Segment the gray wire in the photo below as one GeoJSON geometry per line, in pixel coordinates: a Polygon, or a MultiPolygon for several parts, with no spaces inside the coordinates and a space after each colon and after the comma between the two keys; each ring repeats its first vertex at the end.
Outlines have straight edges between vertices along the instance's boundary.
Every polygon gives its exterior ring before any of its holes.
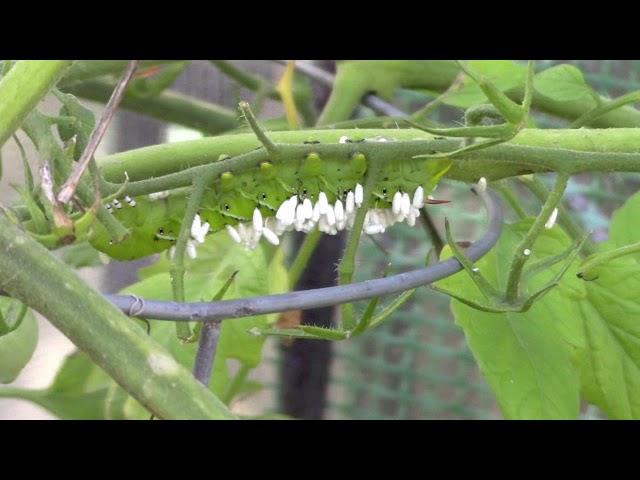
{"type": "Polygon", "coordinates": [[[196,356],[193,369],[193,376],[204,385],[208,386],[210,381],[212,368],[217,348],[218,340],[220,332],[220,326],[218,322],[210,321],[205,321],[200,332],[200,337],[196,356]]]}
{"type": "MultiPolygon", "coordinates": [[[[160,320],[183,321],[213,321],[294,310],[303,310],[330,306],[392,294],[423,286],[457,273],[463,268],[456,259],[451,258],[445,261],[423,268],[383,278],[344,285],[281,294],[213,302],[180,303],[168,301],[144,300],[143,308],[137,310],[137,317],[160,320]]],[[[494,191],[478,192],[485,205],[489,219],[489,225],[485,234],[464,252],[471,261],[476,261],[486,254],[496,243],[502,231],[503,219],[503,211],[500,201],[494,191]]],[[[135,299],[130,296],[106,295],[104,296],[125,313],[129,312],[135,299]]]]}

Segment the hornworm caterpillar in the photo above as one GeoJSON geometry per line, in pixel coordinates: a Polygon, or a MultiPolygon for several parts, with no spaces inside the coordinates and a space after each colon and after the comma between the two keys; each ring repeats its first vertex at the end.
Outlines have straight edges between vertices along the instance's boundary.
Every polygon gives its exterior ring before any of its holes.
{"type": "MultiPolygon", "coordinates": [[[[362,202],[364,177],[370,167],[367,157],[357,149],[358,142],[385,142],[393,139],[378,136],[354,140],[342,134],[336,143],[354,143],[353,152],[343,155],[327,156],[312,152],[290,162],[263,161],[258,166],[238,172],[223,172],[205,192],[192,231],[192,237],[201,242],[205,233],[226,229],[234,240],[253,249],[261,238],[278,245],[280,235],[291,230],[308,232],[315,228],[331,235],[352,226],[356,211],[362,202]]],[[[116,259],[131,260],[162,251],[173,246],[179,231],[189,189],[185,188],[162,195],[155,194],[114,200],[106,207],[132,232],[128,240],[114,245],[105,229],[97,223],[91,241],[94,247],[116,259]]],[[[450,159],[407,159],[382,164],[377,176],[363,230],[368,234],[382,233],[392,224],[404,221],[413,226],[425,203],[435,203],[428,196],[451,165],[450,159]]],[[[312,141],[304,142],[313,145],[312,141]]]]}

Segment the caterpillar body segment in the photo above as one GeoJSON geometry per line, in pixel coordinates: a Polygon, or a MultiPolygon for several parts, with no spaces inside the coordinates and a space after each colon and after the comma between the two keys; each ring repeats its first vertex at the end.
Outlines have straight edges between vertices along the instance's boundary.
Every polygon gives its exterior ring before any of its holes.
{"type": "MultiPolygon", "coordinates": [[[[331,235],[352,227],[356,212],[362,202],[364,177],[372,166],[365,155],[357,150],[357,143],[350,153],[332,156],[324,156],[312,151],[298,158],[284,161],[274,158],[240,171],[224,172],[205,190],[192,231],[206,227],[209,233],[226,229],[234,240],[253,249],[261,239],[277,245],[283,233],[293,230],[308,232],[316,228],[331,235]]],[[[91,241],[94,247],[116,259],[130,260],[166,250],[174,244],[179,231],[189,189],[185,188],[163,195],[154,194],[111,201],[110,211],[124,225],[132,231],[130,237],[119,244],[112,243],[103,227],[97,224],[91,241]]],[[[405,221],[410,225],[414,224],[427,197],[451,165],[451,160],[443,158],[433,159],[408,159],[377,164],[376,181],[363,231],[368,234],[382,233],[392,224],[405,221]]],[[[386,141],[388,139],[376,137],[368,141],[386,141]]]]}
{"type": "Polygon", "coordinates": [[[186,198],[184,194],[178,194],[156,200],[151,199],[147,196],[136,197],[131,199],[135,202],[135,206],[122,202],[120,210],[113,207],[109,211],[126,227],[131,231],[128,238],[122,242],[116,243],[112,242],[106,229],[98,222],[94,222],[93,231],[90,242],[97,250],[101,251],[118,260],[133,260],[164,251],[173,245],[180,229],[180,219],[186,205],[186,198]]]}

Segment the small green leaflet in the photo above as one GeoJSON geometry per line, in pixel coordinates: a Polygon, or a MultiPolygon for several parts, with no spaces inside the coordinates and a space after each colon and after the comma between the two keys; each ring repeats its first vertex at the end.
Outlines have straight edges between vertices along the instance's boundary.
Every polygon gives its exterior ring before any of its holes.
{"type": "Polygon", "coordinates": [[[16,300],[6,297],[0,297],[0,383],[9,383],[16,379],[33,355],[38,341],[38,325],[35,317],[30,310],[21,310],[25,307],[16,300]]]}

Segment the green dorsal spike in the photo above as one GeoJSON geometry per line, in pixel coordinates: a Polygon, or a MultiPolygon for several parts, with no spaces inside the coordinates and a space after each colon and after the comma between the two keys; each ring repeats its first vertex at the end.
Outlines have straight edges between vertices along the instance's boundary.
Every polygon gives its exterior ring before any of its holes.
{"type": "Polygon", "coordinates": [[[269,162],[262,162],[260,165],[260,170],[266,177],[267,178],[271,178],[275,175],[274,174],[273,164],[269,162]]]}
{"type": "Polygon", "coordinates": [[[220,175],[220,186],[222,190],[223,191],[227,191],[232,190],[235,186],[234,175],[230,172],[224,172],[224,173],[220,175]]]}
{"type": "Polygon", "coordinates": [[[314,177],[323,174],[323,163],[320,157],[317,153],[313,152],[307,155],[303,163],[302,170],[303,175],[314,177]]]}
{"type": "Polygon", "coordinates": [[[360,152],[356,152],[351,158],[351,165],[352,171],[355,175],[359,176],[363,176],[367,169],[367,161],[365,155],[360,152]]]}

